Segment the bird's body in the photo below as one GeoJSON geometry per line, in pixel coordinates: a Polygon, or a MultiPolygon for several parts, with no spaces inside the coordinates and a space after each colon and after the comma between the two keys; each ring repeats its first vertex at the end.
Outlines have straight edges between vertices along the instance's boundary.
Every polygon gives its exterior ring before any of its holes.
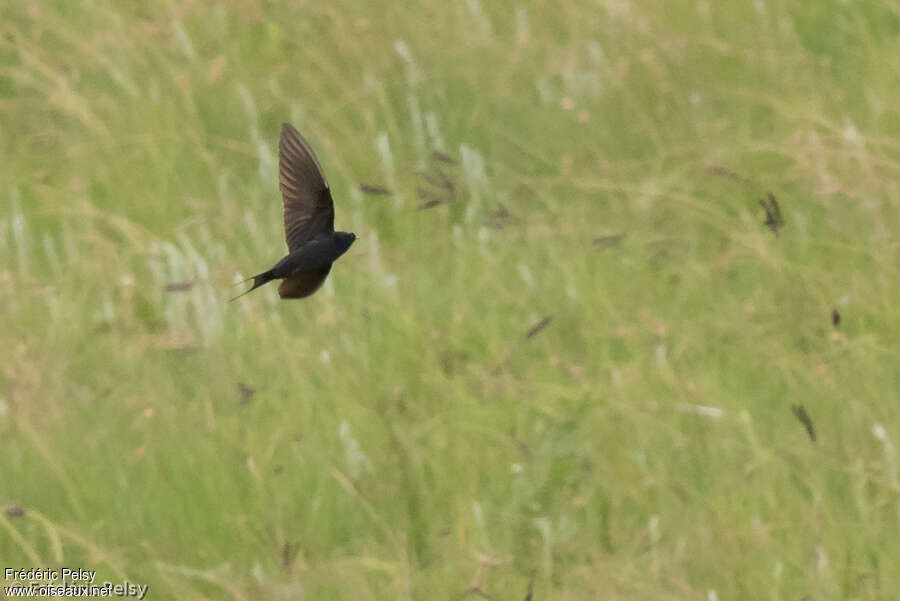
{"type": "Polygon", "coordinates": [[[330,190],[312,149],[295,128],[288,124],[283,124],[279,147],[279,181],[284,203],[284,215],[285,233],[289,254],[276,263],[272,268],[253,277],[253,285],[245,294],[273,280],[280,279],[279,294],[282,299],[303,298],[312,294],[320,287],[329,273],[333,262],[348,250],[356,238],[354,233],[334,231],[334,209],[330,190]]]}

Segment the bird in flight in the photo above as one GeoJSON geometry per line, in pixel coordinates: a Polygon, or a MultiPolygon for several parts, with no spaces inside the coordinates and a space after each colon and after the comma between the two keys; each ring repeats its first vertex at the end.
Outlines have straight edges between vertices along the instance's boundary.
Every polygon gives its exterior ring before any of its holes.
{"type": "Polygon", "coordinates": [[[273,280],[280,279],[279,296],[284,299],[304,298],[318,290],[329,273],[333,262],[346,252],[356,239],[355,233],[334,230],[334,208],[330,190],[321,168],[310,145],[292,125],[284,123],[279,143],[279,186],[283,198],[285,235],[289,253],[268,270],[252,277],[252,288],[230,300],[236,299],[273,280]]]}

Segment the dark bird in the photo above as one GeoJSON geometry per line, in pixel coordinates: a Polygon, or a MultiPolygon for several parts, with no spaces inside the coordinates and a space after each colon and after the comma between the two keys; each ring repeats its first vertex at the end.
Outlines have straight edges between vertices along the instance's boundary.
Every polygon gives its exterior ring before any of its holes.
{"type": "Polygon", "coordinates": [[[285,123],[282,128],[279,146],[279,186],[283,198],[285,235],[289,253],[270,269],[252,277],[252,288],[230,300],[238,298],[273,280],[282,279],[278,291],[282,299],[304,298],[318,290],[329,273],[333,262],[346,252],[356,239],[356,234],[334,230],[334,207],[330,190],[321,168],[310,145],[292,125],[285,123]]]}
{"type": "Polygon", "coordinates": [[[769,192],[766,199],[759,199],[758,202],[765,212],[766,218],[764,224],[777,236],[784,223],[779,205],[773,193],[769,192]]]}
{"type": "Polygon", "coordinates": [[[805,428],[809,437],[811,442],[815,443],[817,439],[815,428],[811,418],[803,405],[796,404],[791,406],[791,409],[795,416],[805,428]]]}

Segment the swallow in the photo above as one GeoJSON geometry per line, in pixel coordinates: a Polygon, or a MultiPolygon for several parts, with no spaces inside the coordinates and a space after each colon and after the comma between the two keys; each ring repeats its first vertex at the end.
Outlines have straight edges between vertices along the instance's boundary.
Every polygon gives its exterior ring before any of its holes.
{"type": "Polygon", "coordinates": [[[292,125],[283,123],[279,144],[279,187],[283,198],[284,224],[288,253],[270,269],[244,281],[253,280],[252,288],[232,299],[232,301],[273,280],[282,280],[277,292],[282,299],[296,299],[308,297],[318,290],[330,272],[333,262],[346,252],[357,238],[354,233],[334,230],[334,210],[331,192],[320,165],[310,145],[292,125]]]}

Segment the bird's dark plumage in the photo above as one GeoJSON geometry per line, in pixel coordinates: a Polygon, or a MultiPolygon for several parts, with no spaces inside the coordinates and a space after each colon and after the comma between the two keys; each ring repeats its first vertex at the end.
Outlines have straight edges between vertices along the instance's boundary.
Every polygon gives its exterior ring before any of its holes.
{"type": "Polygon", "coordinates": [[[332,263],[350,248],[356,237],[352,232],[334,232],[334,211],[331,193],[321,168],[309,144],[292,125],[285,123],[282,127],[279,149],[279,185],[283,199],[285,236],[289,253],[270,269],[253,277],[253,286],[239,297],[275,279],[283,279],[278,291],[281,298],[303,298],[312,294],[321,286],[330,271],[332,263]]]}

